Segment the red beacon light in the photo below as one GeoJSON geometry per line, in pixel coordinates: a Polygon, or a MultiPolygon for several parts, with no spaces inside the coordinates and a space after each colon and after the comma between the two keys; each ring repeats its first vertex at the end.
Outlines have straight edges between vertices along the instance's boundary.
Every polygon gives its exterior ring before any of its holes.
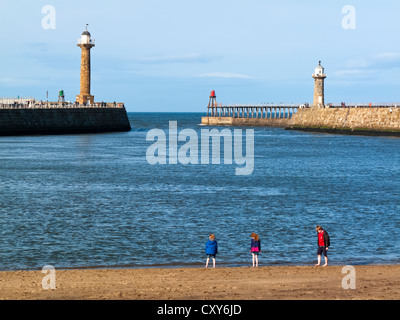
{"type": "Polygon", "coordinates": [[[214,108],[217,108],[218,106],[216,99],[215,89],[214,91],[213,89],[210,93],[209,104],[208,103],[208,108],[212,108],[212,114],[214,117],[214,108]]]}

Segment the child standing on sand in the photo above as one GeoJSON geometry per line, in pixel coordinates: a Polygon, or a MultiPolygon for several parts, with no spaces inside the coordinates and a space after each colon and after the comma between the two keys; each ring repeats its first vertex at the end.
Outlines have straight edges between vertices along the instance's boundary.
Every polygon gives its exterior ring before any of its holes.
{"type": "Polygon", "coordinates": [[[215,268],[215,261],[216,255],[218,252],[218,245],[216,239],[215,241],[215,236],[214,234],[210,234],[209,236],[209,240],[206,244],[205,248],[205,252],[207,256],[206,264],[206,268],[208,268],[208,266],[210,258],[214,259],[213,260],[213,268],[215,268]]]}
{"type": "Polygon", "coordinates": [[[317,225],[316,228],[317,233],[318,237],[318,251],[317,249],[318,263],[314,266],[320,266],[321,262],[321,255],[323,252],[325,260],[325,264],[322,266],[325,267],[328,265],[328,258],[327,254],[328,248],[330,245],[330,238],[328,234],[321,226],[317,225]]]}
{"type": "Polygon", "coordinates": [[[251,248],[250,252],[252,253],[252,259],[253,267],[258,267],[258,260],[259,262],[258,256],[261,251],[261,242],[259,237],[256,233],[252,233],[251,236],[251,248]]]}

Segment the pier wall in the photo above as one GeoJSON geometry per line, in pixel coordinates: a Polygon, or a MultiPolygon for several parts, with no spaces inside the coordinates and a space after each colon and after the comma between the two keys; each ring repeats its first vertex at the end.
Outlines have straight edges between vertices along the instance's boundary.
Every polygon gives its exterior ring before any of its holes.
{"type": "Polygon", "coordinates": [[[25,109],[5,108],[0,110],[0,135],[16,135],[39,134],[55,134],[78,133],[93,133],[102,132],[129,131],[131,127],[124,107],[118,108],[106,108],[108,107],[96,108],[93,107],[87,108],[66,108],[34,109],[27,108],[25,109]]]}
{"type": "Polygon", "coordinates": [[[297,113],[290,120],[287,128],[296,130],[313,131],[337,133],[354,134],[383,135],[400,135],[400,108],[393,108],[389,107],[387,108],[327,108],[305,109],[299,109],[297,113]]]}
{"type": "Polygon", "coordinates": [[[218,126],[255,126],[280,127],[284,128],[288,126],[290,119],[286,118],[246,118],[224,117],[202,117],[201,125],[218,126]]]}

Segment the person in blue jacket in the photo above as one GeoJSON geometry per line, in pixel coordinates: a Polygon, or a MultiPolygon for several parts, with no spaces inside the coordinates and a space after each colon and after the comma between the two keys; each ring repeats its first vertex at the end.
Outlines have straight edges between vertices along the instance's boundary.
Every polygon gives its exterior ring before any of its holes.
{"type": "Polygon", "coordinates": [[[213,260],[213,268],[215,268],[215,264],[216,260],[215,259],[218,252],[218,245],[216,239],[215,241],[215,236],[214,234],[210,234],[209,236],[209,240],[206,244],[205,248],[205,252],[207,256],[206,264],[206,268],[208,268],[208,266],[210,258],[214,259],[213,260]]]}

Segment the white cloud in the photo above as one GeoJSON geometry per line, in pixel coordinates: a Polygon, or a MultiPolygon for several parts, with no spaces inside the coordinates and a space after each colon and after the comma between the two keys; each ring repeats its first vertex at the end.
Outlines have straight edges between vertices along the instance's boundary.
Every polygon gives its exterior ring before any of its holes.
{"type": "Polygon", "coordinates": [[[377,61],[393,62],[397,62],[400,61],[400,53],[388,52],[390,53],[381,53],[373,56],[372,58],[377,61]]]}
{"type": "Polygon", "coordinates": [[[370,64],[366,58],[362,58],[358,59],[353,59],[348,61],[347,64],[347,68],[351,69],[364,68],[368,67],[370,64]]]}
{"type": "Polygon", "coordinates": [[[362,69],[343,69],[345,70],[340,70],[335,72],[335,76],[342,78],[352,77],[353,78],[364,78],[368,77],[373,74],[376,73],[376,70],[362,69]]]}
{"type": "Polygon", "coordinates": [[[336,71],[334,75],[339,78],[366,79],[372,76],[376,77],[380,72],[387,72],[388,70],[392,70],[400,68],[400,53],[390,52],[386,52],[388,53],[383,53],[372,55],[371,56],[347,61],[346,66],[344,69],[336,71]]]}
{"type": "Polygon", "coordinates": [[[25,77],[16,77],[10,78],[12,77],[7,77],[5,78],[0,78],[0,84],[1,82],[2,86],[11,87],[32,86],[37,86],[43,83],[38,79],[33,79],[25,77]]]}
{"type": "Polygon", "coordinates": [[[235,73],[214,72],[212,72],[210,73],[201,74],[197,75],[197,77],[201,77],[218,78],[226,78],[233,79],[231,78],[242,79],[253,79],[253,77],[246,75],[239,74],[235,73]]]}
{"type": "Polygon", "coordinates": [[[187,55],[166,56],[144,57],[142,57],[130,59],[131,62],[138,63],[152,64],[173,63],[206,63],[216,58],[209,57],[201,54],[185,54],[187,55]]]}

